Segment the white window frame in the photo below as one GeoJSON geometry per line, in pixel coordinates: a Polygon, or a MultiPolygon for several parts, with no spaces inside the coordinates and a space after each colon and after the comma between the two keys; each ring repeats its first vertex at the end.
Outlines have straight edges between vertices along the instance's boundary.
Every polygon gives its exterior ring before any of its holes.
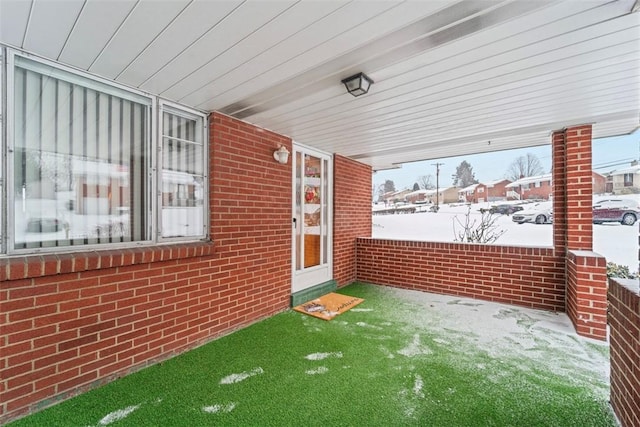
{"type": "Polygon", "coordinates": [[[176,241],[185,241],[202,240],[207,238],[209,226],[209,174],[208,123],[207,115],[201,112],[170,101],[160,99],[158,103],[157,114],[157,151],[157,172],[156,183],[157,189],[155,222],[157,225],[156,237],[159,242],[176,241]],[[165,110],[170,112],[174,111],[186,117],[202,118],[202,124],[203,158],[202,160],[204,189],[203,202],[203,228],[202,233],[198,236],[176,237],[162,237],[162,168],[163,162],[162,153],[162,145],[163,113],[165,110]]]}
{"type": "Polygon", "coordinates": [[[209,148],[208,117],[206,113],[171,102],[130,87],[110,81],[70,67],[0,44],[0,113],[2,120],[2,127],[0,131],[0,141],[3,147],[0,151],[1,173],[0,178],[5,185],[0,187],[2,216],[0,238],[1,243],[0,257],[11,255],[25,255],[37,253],[62,252],[76,252],[89,250],[112,249],[153,245],[163,243],[192,241],[194,242],[209,240],[209,148]],[[149,166],[147,170],[147,181],[150,191],[148,195],[146,217],[147,224],[146,239],[139,241],[15,249],[15,221],[14,202],[15,198],[13,173],[14,127],[14,108],[7,108],[16,104],[14,92],[16,57],[22,57],[57,70],[73,74],[84,79],[122,91],[127,92],[136,97],[143,97],[149,101],[147,130],[148,139],[145,151],[149,157],[149,166]],[[204,186],[203,203],[203,232],[197,236],[160,238],[161,203],[157,197],[162,168],[160,149],[162,144],[160,122],[162,111],[165,106],[182,113],[203,118],[204,186]]]}

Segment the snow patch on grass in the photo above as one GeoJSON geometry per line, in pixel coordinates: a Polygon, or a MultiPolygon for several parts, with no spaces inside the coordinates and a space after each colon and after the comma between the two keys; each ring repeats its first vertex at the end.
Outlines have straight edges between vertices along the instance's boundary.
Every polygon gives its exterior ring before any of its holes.
{"type": "MultiPolygon", "coordinates": [[[[491,302],[391,288],[383,290],[408,302],[407,310],[396,311],[396,318],[408,325],[408,330],[417,327],[432,331],[439,331],[433,339],[437,344],[453,343],[460,353],[461,360],[466,360],[474,365],[480,364],[479,369],[489,368],[484,362],[472,361],[474,355],[486,356],[496,364],[504,363],[503,371],[508,372],[513,369],[544,381],[551,374],[560,378],[565,378],[568,383],[583,386],[588,385],[589,392],[597,399],[606,399],[609,391],[609,365],[607,344],[578,336],[566,314],[498,304],[491,302]]],[[[415,334],[411,343],[396,353],[410,357],[420,354],[422,349],[429,350],[420,343],[420,335],[415,334]]],[[[486,375],[489,381],[499,382],[505,379],[497,373],[486,375]]]]}
{"type": "Polygon", "coordinates": [[[390,359],[396,358],[395,357],[395,355],[387,348],[383,346],[380,346],[379,348],[382,353],[384,354],[385,358],[390,359]]]}
{"type": "Polygon", "coordinates": [[[240,382],[248,378],[264,373],[263,369],[260,366],[250,371],[246,371],[241,373],[237,373],[231,374],[225,377],[220,380],[220,384],[232,384],[240,382]]]}
{"type": "Polygon", "coordinates": [[[202,411],[204,412],[213,414],[214,413],[218,413],[222,412],[224,413],[228,413],[235,409],[237,405],[237,403],[233,402],[226,404],[217,404],[210,406],[206,406],[202,407],[202,411]]]}
{"type": "Polygon", "coordinates": [[[307,375],[315,375],[324,374],[328,372],[329,370],[328,368],[324,366],[320,366],[320,367],[313,369],[305,371],[307,375]]]}
{"type": "Polygon", "coordinates": [[[117,421],[119,421],[125,418],[140,407],[140,405],[133,405],[125,408],[114,411],[108,414],[99,421],[98,426],[104,426],[109,425],[117,421]]]}
{"type": "Polygon", "coordinates": [[[366,328],[379,330],[383,330],[383,328],[375,325],[371,325],[364,322],[357,322],[356,325],[360,327],[366,328]]]}
{"type": "Polygon", "coordinates": [[[398,351],[397,353],[403,355],[407,357],[413,357],[432,353],[432,351],[427,347],[421,344],[420,335],[418,334],[414,334],[412,341],[404,348],[398,351]]]}
{"type": "Polygon", "coordinates": [[[413,393],[417,396],[423,398],[425,397],[423,392],[422,391],[424,385],[424,381],[420,375],[416,374],[415,377],[413,389],[413,393]]]}
{"type": "Polygon", "coordinates": [[[342,358],[343,356],[342,352],[319,352],[321,353],[316,353],[308,354],[305,358],[305,359],[310,360],[322,360],[326,359],[330,357],[338,358],[342,358]]]}

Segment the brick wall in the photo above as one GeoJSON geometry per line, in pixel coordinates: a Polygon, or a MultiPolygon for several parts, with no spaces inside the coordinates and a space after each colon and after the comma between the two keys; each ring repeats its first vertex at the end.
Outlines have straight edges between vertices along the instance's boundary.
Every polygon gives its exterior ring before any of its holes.
{"type": "Polygon", "coordinates": [[[564,131],[557,131],[552,134],[551,142],[552,144],[552,176],[553,198],[552,202],[553,210],[553,247],[560,253],[566,252],[567,238],[566,189],[566,173],[565,175],[566,153],[565,135],[564,131]]]}
{"type": "Polygon", "coordinates": [[[156,246],[122,250],[107,250],[55,255],[16,257],[0,260],[0,423],[46,406],[84,390],[199,345],[221,335],[287,308],[290,294],[291,258],[291,165],[279,165],[271,155],[280,143],[292,149],[289,139],[219,114],[211,116],[211,169],[210,177],[211,235],[214,242],[156,246]]]}
{"type": "Polygon", "coordinates": [[[356,237],[371,237],[372,217],[372,174],[371,167],[339,155],[334,155],[334,202],[333,275],[339,286],[347,285],[356,279],[356,237]]]}
{"type": "Polygon", "coordinates": [[[564,131],[566,148],[565,176],[566,180],[566,197],[567,249],[592,250],[592,232],[593,226],[592,222],[593,190],[592,157],[592,125],[585,125],[568,128],[564,131]]]}
{"type": "Polygon", "coordinates": [[[607,291],[606,270],[606,261],[597,254],[592,253],[592,196],[593,186],[592,157],[592,125],[577,126],[554,132],[552,136],[553,172],[554,246],[558,252],[573,251],[567,254],[566,278],[567,282],[566,311],[579,334],[599,339],[606,339],[606,295],[607,291]]]}
{"type": "Polygon", "coordinates": [[[566,308],[567,315],[572,321],[578,334],[592,338],[604,340],[607,334],[607,295],[606,258],[590,251],[576,251],[570,250],[567,254],[567,285],[566,308]]]}
{"type": "Polygon", "coordinates": [[[624,280],[610,279],[609,284],[609,290],[608,294],[610,305],[609,316],[610,338],[611,380],[611,404],[620,422],[622,427],[640,426],[640,290],[637,280],[624,280]]]}
{"type": "Polygon", "coordinates": [[[457,295],[546,310],[565,311],[564,259],[551,248],[532,248],[485,245],[384,240],[380,239],[360,238],[357,242],[357,279],[362,281],[410,289],[450,295],[457,295]]]}

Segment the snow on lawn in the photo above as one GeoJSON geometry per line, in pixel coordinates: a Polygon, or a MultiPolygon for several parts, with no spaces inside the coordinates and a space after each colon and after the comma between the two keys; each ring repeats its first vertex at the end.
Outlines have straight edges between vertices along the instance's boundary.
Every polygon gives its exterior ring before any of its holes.
{"type": "Polygon", "coordinates": [[[246,379],[256,375],[263,374],[264,370],[260,367],[258,367],[252,370],[240,373],[231,374],[225,377],[220,380],[220,384],[232,384],[240,382],[246,379]]]}
{"type": "MultiPolygon", "coordinates": [[[[374,215],[372,232],[373,238],[444,242],[454,242],[454,218],[457,217],[462,223],[468,209],[467,205],[452,204],[454,205],[442,205],[438,213],[428,212],[409,214],[383,215],[374,215]]],[[[638,264],[638,225],[640,221],[633,226],[624,226],[618,223],[611,223],[599,225],[593,225],[593,251],[606,257],[608,262],[629,266],[632,271],[636,271],[638,264]]],[[[534,247],[551,247],[553,243],[553,224],[518,224],[512,221],[512,216],[498,215],[496,222],[496,230],[503,230],[507,231],[493,244],[534,247]]],[[[471,221],[476,220],[479,224],[481,217],[480,208],[489,208],[491,204],[484,203],[470,205],[471,209],[470,217],[471,221]]],[[[456,230],[462,230],[461,226],[455,221],[456,230]]]]}
{"type": "MultiPolygon", "coordinates": [[[[577,336],[574,327],[566,314],[525,308],[466,298],[384,287],[384,291],[407,302],[407,306],[390,314],[400,318],[409,325],[409,329],[425,328],[431,332],[423,335],[429,344],[456,349],[456,354],[470,356],[469,361],[475,360],[473,354],[485,354],[506,367],[511,364],[519,370],[535,373],[532,369],[547,371],[582,384],[590,384],[589,392],[605,400],[608,395],[609,366],[608,359],[608,347],[606,343],[577,336]],[[433,333],[442,333],[434,340],[433,333]]],[[[428,349],[421,341],[421,334],[415,334],[407,344],[407,348],[421,347],[428,349]]],[[[430,350],[426,352],[411,352],[407,357],[429,354],[430,350]]],[[[488,366],[477,366],[478,369],[488,369],[488,366]]]]}

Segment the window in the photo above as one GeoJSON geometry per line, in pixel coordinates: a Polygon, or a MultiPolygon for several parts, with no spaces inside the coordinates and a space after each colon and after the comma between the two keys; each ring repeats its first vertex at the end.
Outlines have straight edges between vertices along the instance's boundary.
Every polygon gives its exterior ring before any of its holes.
{"type": "Polygon", "coordinates": [[[163,239],[200,239],[206,237],[205,219],[206,169],[205,145],[206,139],[205,115],[173,104],[157,102],[155,98],[121,88],[13,53],[7,80],[7,104],[15,107],[8,112],[11,127],[6,160],[8,189],[6,199],[9,214],[2,227],[9,232],[3,240],[5,252],[94,245],[151,243],[163,239]],[[159,132],[153,119],[156,108],[159,112],[159,132]],[[155,203],[154,194],[158,194],[161,202],[155,203]]]}
{"type": "Polygon", "coordinates": [[[205,169],[206,157],[204,151],[204,120],[202,116],[192,115],[163,104],[162,123],[162,151],[161,210],[161,234],[162,238],[198,236],[204,234],[204,207],[205,169]]]}
{"type": "Polygon", "coordinates": [[[633,185],[633,173],[625,173],[623,179],[625,188],[626,187],[634,186],[633,185]]]}

